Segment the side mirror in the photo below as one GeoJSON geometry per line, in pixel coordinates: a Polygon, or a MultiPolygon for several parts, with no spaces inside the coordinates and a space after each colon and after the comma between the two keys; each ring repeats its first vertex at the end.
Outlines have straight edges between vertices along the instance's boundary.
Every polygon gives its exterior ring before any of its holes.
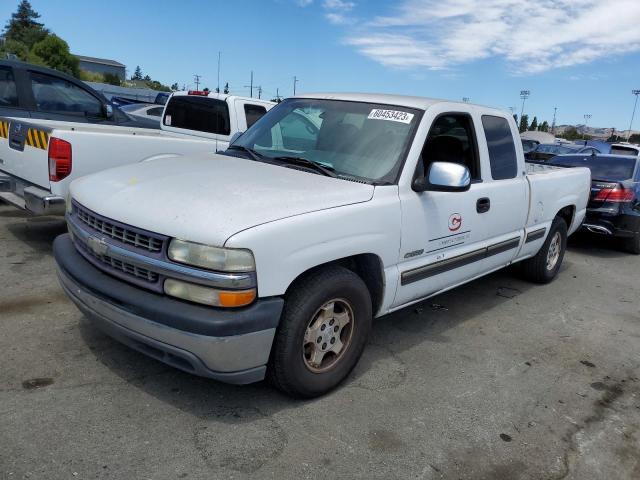
{"type": "Polygon", "coordinates": [[[460,164],[448,162],[434,162],[429,167],[426,177],[419,177],[414,180],[412,186],[413,190],[417,192],[428,191],[455,192],[461,192],[469,190],[471,183],[471,175],[469,169],[465,166],[460,164]]]}
{"type": "Polygon", "coordinates": [[[104,105],[104,113],[107,119],[109,119],[113,118],[114,113],[113,108],[114,107],[110,104],[108,103],[104,105]]]}
{"type": "Polygon", "coordinates": [[[232,145],[236,140],[242,136],[244,132],[235,132],[231,137],[229,141],[229,145],[232,145]]]}

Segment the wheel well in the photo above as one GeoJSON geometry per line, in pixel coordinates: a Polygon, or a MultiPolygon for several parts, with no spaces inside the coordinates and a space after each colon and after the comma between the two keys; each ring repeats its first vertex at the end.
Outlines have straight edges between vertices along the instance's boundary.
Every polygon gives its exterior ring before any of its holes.
{"type": "Polygon", "coordinates": [[[556,216],[562,218],[565,222],[567,226],[568,230],[571,227],[575,213],[575,206],[566,206],[559,211],[556,216]]]}
{"type": "Polygon", "coordinates": [[[367,287],[371,297],[372,303],[372,310],[375,315],[381,307],[384,293],[384,277],[382,263],[381,259],[377,255],[368,253],[366,254],[360,254],[339,259],[316,266],[300,274],[288,287],[287,292],[296,282],[310,273],[319,269],[334,265],[339,265],[352,271],[358,275],[364,282],[367,287]]]}

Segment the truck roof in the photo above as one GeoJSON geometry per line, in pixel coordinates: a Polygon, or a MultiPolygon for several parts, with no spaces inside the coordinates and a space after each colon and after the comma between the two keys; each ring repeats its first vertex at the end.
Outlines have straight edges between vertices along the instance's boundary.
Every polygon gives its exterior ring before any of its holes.
{"type": "MultiPolygon", "coordinates": [[[[208,95],[204,95],[200,94],[198,96],[217,99],[221,100],[225,100],[229,98],[233,98],[250,102],[255,102],[271,104],[275,105],[275,103],[267,100],[254,98],[222,93],[217,93],[214,91],[209,91],[208,95]]],[[[190,91],[176,91],[171,95],[178,96],[188,96],[190,91]]]]}
{"type": "Polygon", "coordinates": [[[415,96],[384,94],[374,93],[331,92],[333,93],[309,93],[297,95],[293,98],[308,98],[351,101],[385,104],[401,106],[425,110],[437,103],[444,103],[464,105],[468,107],[469,105],[481,108],[486,111],[487,110],[499,111],[504,115],[503,111],[490,107],[469,103],[415,96]]]}

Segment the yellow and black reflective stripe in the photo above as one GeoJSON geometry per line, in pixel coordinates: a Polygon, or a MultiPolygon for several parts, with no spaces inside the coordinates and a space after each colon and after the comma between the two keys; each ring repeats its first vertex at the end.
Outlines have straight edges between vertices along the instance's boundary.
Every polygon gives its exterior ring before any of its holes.
{"type": "Polygon", "coordinates": [[[42,130],[31,128],[29,128],[26,136],[25,143],[29,146],[45,150],[49,147],[48,146],[49,134],[42,130]]]}
{"type": "Polygon", "coordinates": [[[0,120],[0,137],[4,138],[8,138],[9,136],[9,122],[3,121],[0,120]]]}

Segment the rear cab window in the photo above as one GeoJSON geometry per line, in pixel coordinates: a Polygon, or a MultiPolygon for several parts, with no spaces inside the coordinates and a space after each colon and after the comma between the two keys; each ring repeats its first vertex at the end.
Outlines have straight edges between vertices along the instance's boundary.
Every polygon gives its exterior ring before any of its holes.
{"type": "Polygon", "coordinates": [[[7,67],[0,67],[0,107],[18,107],[18,101],[16,85],[12,69],[7,67]]]}
{"type": "Polygon", "coordinates": [[[167,104],[163,120],[163,124],[168,127],[197,131],[226,136],[230,135],[230,122],[229,109],[226,101],[216,99],[202,96],[178,95],[173,95],[167,104]]]}
{"type": "Polygon", "coordinates": [[[567,167],[585,167],[591,169],[591,175],[593,180],[618,182],[633,178],[635,168],[638,160],[630,155],[628,158],[619,156],[615,157],[586,155],[569,155],[565,156],[557,156],[549,161],[550,164],[567,167]]]}
{"type": "Polygon", "coordinates": [[[102,102],[87,91],[72,83],[64,79],[48,75],[35,72],[30,72],[31,84],[37,110],[43,112],[63,114],[81,114],[85,116],[104,117],[102,102]]]}
{"type": "Polygon", "coordinates": [[[250,127],[266,113],[266,109],[264,106],[252,104],[244,104],[244,109],[246,120],[246,124],[248,129],[250,127]]]}
{"type": "Polygon", "coordinates": [[[508,121],[504,118],[496,116],[486,115],[481,117],[489,153],[490,165],[492,178],[495,180],[501,180],[512,179],[517,176],[518,166],[516,151],[512,132],[508,121]]]}

